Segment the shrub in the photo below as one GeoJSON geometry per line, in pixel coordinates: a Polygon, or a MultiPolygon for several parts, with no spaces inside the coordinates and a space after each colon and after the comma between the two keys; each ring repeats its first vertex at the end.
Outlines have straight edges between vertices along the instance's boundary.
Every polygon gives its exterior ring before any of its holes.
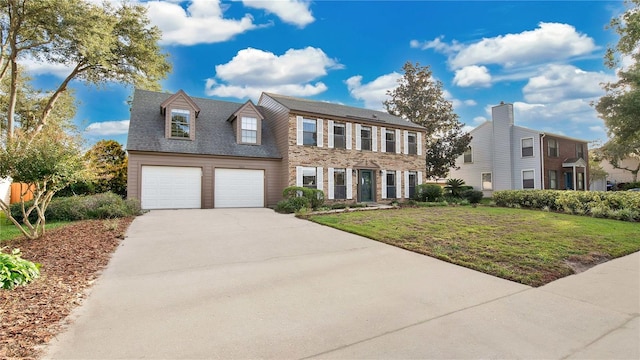
{"type": "Polygon", "coordinates": [[[40,265],[21,258],[21,254],[19,249],[15,249],[9,254],[3,253],[1,248],[0,251],[0,288],[12,290],[17,286],[25,285],[30,282],[39,277],[40,273],[39,269],[40,265]]]}
{"type": "Polygon", "coordinates": [[[414,196],[415,200],[423,202],[434,202],[441,198],[443,193],[443,190],[441,186],[434,184],[421,184],[416,187],[415,195],[414,196]]]}
{"type": "Polygon", "coordinates": [[[462,179],[448,179],[446,183],[445,189],[449,195],[456,197],[459,197],[462,190],[465,190],[462,188],[466,182],[462,179]]]}
{"type": "Polygon", "coordinates": [[[623,189],[621,190],[626,190],[636,188],[640,188],[640,182],[631,182],[629,183],[624,183],[621,188],[623,189]]]}
{"type": "Polygon", "coordinates": [[[278,202],[275,208],[275,211],[281,213],[294,213],[300,211],[301,209],[310,207],[310,201],[305,197],[290,197],[292,198],[285,199],[278,202]]]}
{"type": "Polygon", "coordinates": [[[466,199],[469,203],[473,204],[477,204],[478,203],[483,199],[483,195],[482,191],[470,189],[467,189],[461,193],[461,198],[466,199]]]}
{"type": "Polygon", "coordinates": [[[310,205],[314,210],[320,207],[324,204],[325,198],[323,190],[294,186],[284,188],[283,193],[283,198],[286,200],[292,198],[300,197],[304,197],[308,199],[310,205]]]}

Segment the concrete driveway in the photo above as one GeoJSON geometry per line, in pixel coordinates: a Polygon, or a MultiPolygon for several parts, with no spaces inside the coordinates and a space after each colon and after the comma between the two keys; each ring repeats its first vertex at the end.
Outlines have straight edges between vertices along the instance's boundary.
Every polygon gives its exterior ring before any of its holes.
{"type": "Polygon", "coordinates": [[[265,209],[153,211],[135,220],[129,229],[128,234],[82,306],[73,315],[73,324],[47,347],[45,358],[276,358],[281,359],[310,358],[639,358],[640,255],[634,254],[536,289],[467,269],[265,209]]]}

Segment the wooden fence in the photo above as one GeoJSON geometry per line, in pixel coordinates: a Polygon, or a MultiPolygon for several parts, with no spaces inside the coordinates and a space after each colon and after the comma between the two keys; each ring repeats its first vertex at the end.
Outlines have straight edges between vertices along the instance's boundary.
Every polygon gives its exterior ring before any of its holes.
{"type": "MultiPolygon", "coordinates": [[[[20,198],[21,194],[22,193],[26,191],[29,185],[25,183],[12,183],[11,186],[11,191],[10,202],[11,204],[15,203],[20,202],[20,198]]],[[[33,192],[29,191],[27,191],[27,192],[24,196],[24,201],[28,201],[33,199],[33,192]]],[[[33,184],[32,187],[33,189],[33,184]]]]}

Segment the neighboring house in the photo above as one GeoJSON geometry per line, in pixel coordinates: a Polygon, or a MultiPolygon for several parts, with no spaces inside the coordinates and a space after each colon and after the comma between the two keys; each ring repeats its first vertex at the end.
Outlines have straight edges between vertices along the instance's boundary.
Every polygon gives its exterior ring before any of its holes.
{"type": "Polygon", "coordinates": [[[493,191],[515,189],[565,189],[586,190],[588,175],[588,145],[586,141],[526,128],[514,125],[513,104],[501,104],[492,108],[492,121],[488,121],[471,130],[472,140],[467,151],[457,159],[456,164],[460,169],[450,171],[450,178],[462,178],[466,184],[483,191],[484,195],[488,197],[492,196],[493,191]]]}
{"type": "Polygon", "coordinates": [[[334,104],[263,93],[257,105],[248,100],[245,104],[190,97],[182,91],[172,94],[136,90],[133,99],[127,148],[129,154],[128,195],[140,199],[143,209],[245,207],[274,206],[282,197],[282,190],[288,186],[302,186],[322,189],[328,202],[389,202],[410,197],[422,180],[422,170],[425,165],[423,153],[425,135],[422,127],[386,113],[334,104]]]}
{"type": "Polygon", "coordinates": [[[0,198],[5,204],[9,204],[10,202],[11,190],[11,178],[0,178],[0,198]]]}
{"type": "MultiPolygon", "coordinates": [[[[603,159],[600,163],[600,165],[607,174],[606,178],[596,180],[592,182],[590,189],[596,191],[606,191],[608,183],[613,189],[616,189],[617,184],[633,182],[633,175],[630,171],[616,168],[608,161],[603,159]]],[[[620,161],[619,166],[622,167],[632,169],[637,169],[639,164],[639,160],[630,158],[620,161]]]]}

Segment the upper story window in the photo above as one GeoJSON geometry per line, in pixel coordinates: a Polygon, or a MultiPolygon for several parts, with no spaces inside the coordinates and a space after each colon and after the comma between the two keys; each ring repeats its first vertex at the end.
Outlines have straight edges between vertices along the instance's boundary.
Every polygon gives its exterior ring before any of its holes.
{"type": "Polygon", "coordinates": [[[171,137],[176,138],[190,138],[190,110],[175,109],[171,109],[171,137]]]}
{"type": "Polygon", "coordinates": [[[576,143],[576,157],[579,158],[584,159],[584,153],[583,144],[578,143],[577,145],[576,143]]]}
{"type": "Polygon", "coordinates": [[[333,126],[333,138],[334,136],[333,142],[334,140],[333,147],[336,148],[340,148],[345,149],[346,147],[346,139],[345,124],[343,123],[334,123],[333,126]]]}
{"type": "Polygon", "coordinates": [[[303,119],[303,145],[317,146],[317,126],[316,120],[308,119],[303,119]]]}
{"type": "Polygon", "coordinates": [[[547,144],[548,142],[548,156],[551,157],[558,157],[558,143],[556,139],[548,139],[547,144]]]}
{"type": "Polygon", "coordinates": [[[534,170],[523,170],[522,173],[522,183],[523,189],[534,189],[535,185],[534,176],[534,170]]]}
{"type": "Polygon", "coordinates": [[[393,130],[386,130],[385,132],[386,152],[391,153],[397,152],[396,151],[396,144],[395,131],[393,130]]]}
{"type": "Polygon", "coordinates": [[[417,134],[414,132],[409,132],[408,135],[408,154],[412,155],[416,155],[417,153],[417,134]]]}
{"type": "Polygon", "coordinates": [[[531,157],[534,155],[533,142],[533,138],[522,138],[521,141],[521,153],[522,157],[531,157]]]}
{"type": "Polygon", "coordinates": [[[465,151],[463,155],[463,159],[464,163],[472,163],[473,161],[472,148],[470,145],[465,151]]]}
{"type": "Polygon", "coordinates": [[[241,142],[246,143],[257,144],[257,136],[258,132],[257,127],[257,123],[258,123],[256,118],[248,117],[241,117],[241,142]]]}
{"type": "Polygon", "coordinates": [[[361,139],[361,150],[366,150],[371,151],[372,149],[372,131],[371,127],[367,126],[362,126],[360,135],[361,139]]]}

